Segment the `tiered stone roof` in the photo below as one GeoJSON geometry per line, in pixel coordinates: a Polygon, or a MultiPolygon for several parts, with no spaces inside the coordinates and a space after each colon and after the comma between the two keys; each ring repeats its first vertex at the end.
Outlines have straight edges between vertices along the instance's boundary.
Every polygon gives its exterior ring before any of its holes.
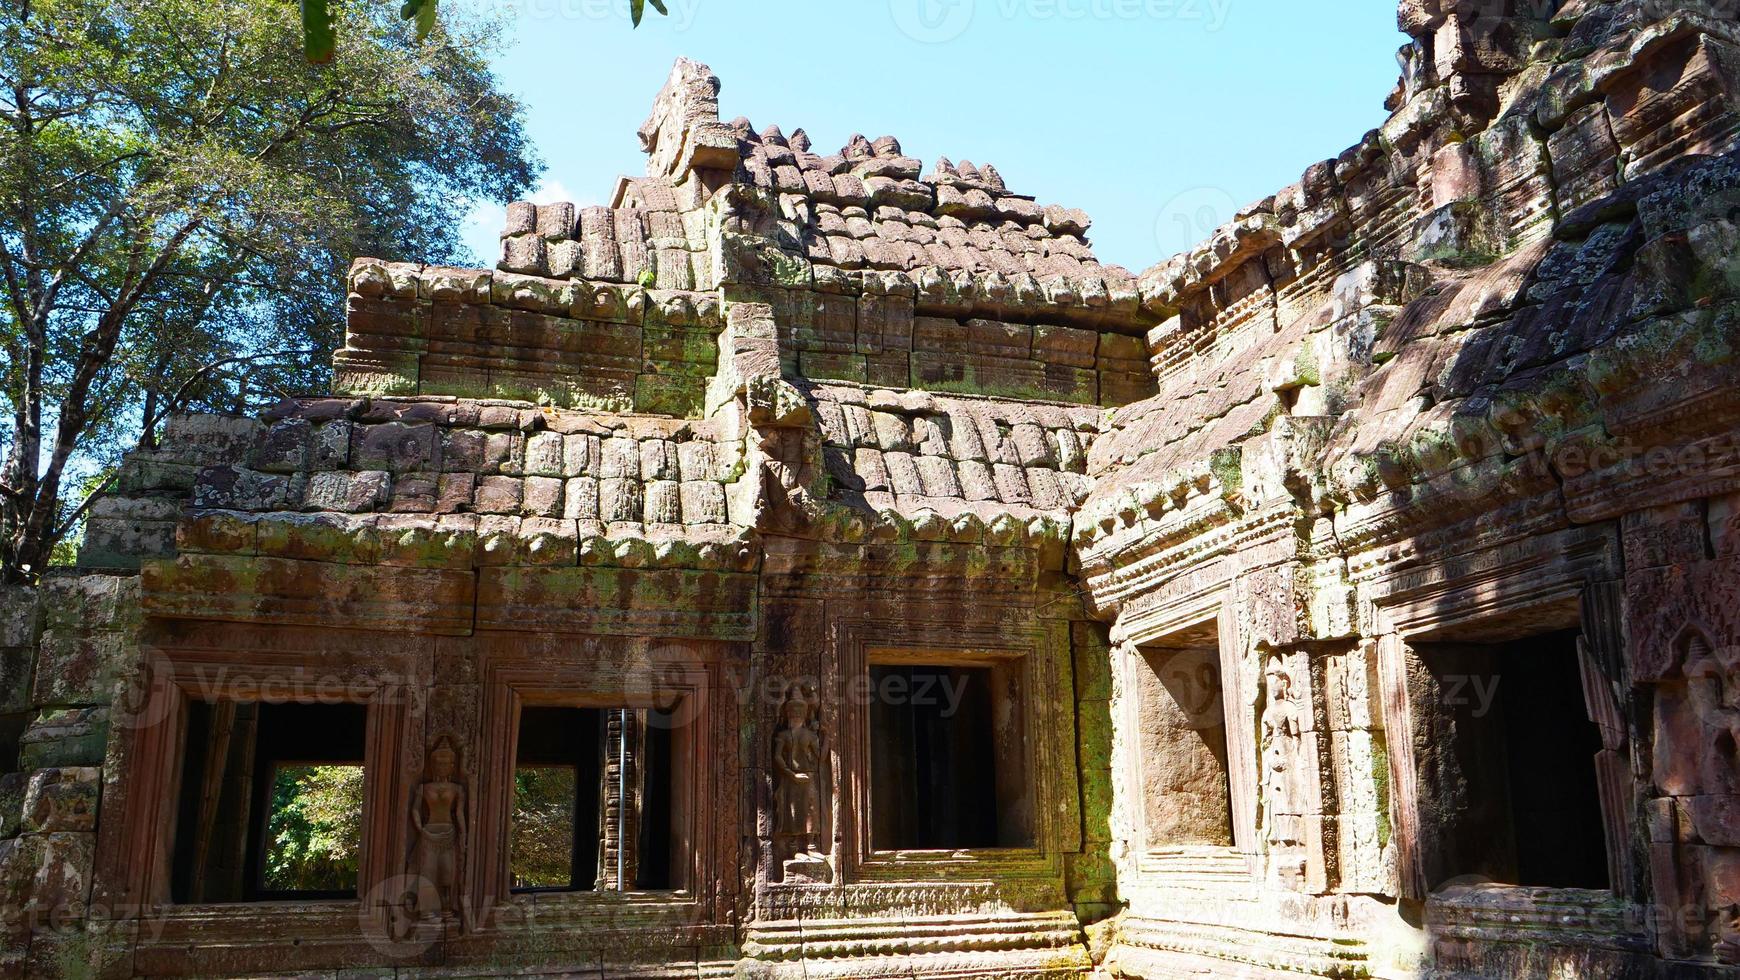
{"type": "Polygon", "coordinates": [[[638,416],[601,416],[497,400],[377,397],[362,399],[294,399],[283,404],[254,431],[243,461],[197,466],[191,500],[195,512],[222,513],[231,532],[247,535],[264,554],[373,564],[438,563],[445,567],[499,564],[695,565],[731,569],[749,563],[747,516],[739,503],[736,521],[727,497],[744,479],[743,444],[711,423],[638,416]]]}
{"type": "Polygon", "coordinates": [[[972,512],[990,518],[1005,513],[1024,518],[1046,513],[1063,518],[1085,498],[1091,486],[1086,474],[1087,452],[1098,432],[1102,413],[1088,407],[1071,407],[829,384],[812,389],[824,442],[824,456],[836,499],[861,502],[871,508],[912,513],[931,510],[948,519],[972,512]]]}

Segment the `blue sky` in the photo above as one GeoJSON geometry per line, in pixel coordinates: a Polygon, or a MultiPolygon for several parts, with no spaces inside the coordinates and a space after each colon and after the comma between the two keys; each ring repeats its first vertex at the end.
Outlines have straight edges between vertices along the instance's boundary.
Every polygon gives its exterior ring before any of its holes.
{"type": "MultiPolygon", "coordinates": [[[[808,131],[819,153],[833,152],[855,132],[893,135],[928,168],[938,155],[995,165],[1013,192],[1087,211],[1096,221],[1089,235],[1101,260],[1141,270],[1197,242],[1239,207],[1292,183],[1310,163],[1336,155],[1385,119],[1382,102],[1398,77],[1394,53],[1401,44],[1392,0],[803,0],[667,0],[670,17],[649,13],[639,30],[630,30],[626,0],[470,0],[507,16],[508,43],[495,60],[501,83],[527,103],[530,135],[549,165],[537,198],[605,204],[617,175],[642,173],[644,162],[635,133],[677,55],[708,63],[722,79],[721,115],[808,131]]],[[[485,262],[494,261],[501,209],[479,208],[466,230],[466,240],[485,262]]]]}

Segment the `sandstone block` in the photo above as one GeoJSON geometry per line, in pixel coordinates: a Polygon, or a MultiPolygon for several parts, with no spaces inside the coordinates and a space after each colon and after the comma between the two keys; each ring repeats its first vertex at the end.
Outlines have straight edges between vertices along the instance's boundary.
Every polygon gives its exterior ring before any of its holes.
{"type": "Polygon", "coordinates": [[[307,509],[344,512],[363,512],[372,511],[387,503],[391,478],[385,471],[344,472],[337,471],[312,474],[302,503],[307,509]]]}
{"type": "Polygon", "coordinates": [[[352,468],[360,470],[380,470],[395,474],[419,470],[438,470],[437,429],[434,425],[392,422],[376,425],[357,425],[352,435],[350,462],[352,468]]]}
{"type": "Polygon", "coordinates": [[[547,477],[559,477],[565,475],[566,461],[566,438],[561,434],[547,431],[533,434],[527,439],[526,449],[525,472],[528,476],[547,477]]]}
{"type": "Polygon", "coordinates": [[[564,483],[559,477],[529,476],[524,479],[521,509],[521,513],[529,517],[553,518],[561,514],[563,507],[564,483]]]}
{"type": "Polygon", "coordinates": [[[566,480],[563,513],[563,518],[579,520],[596,520],[600,518],[599,501],[599,482],[596,477],[584,476],[566,480]]]}
{"type": "Polygon", "coordinates": [[[521,510],[525,482],[520,478],[508,476],[484,476],[477,481],[473,509],[480,514],[518,514],[521,510]]]}
{"type": "Polygon", "coordinates": [[[28,726],[19,743],[19,766],[27,770],[101,765],[105,754],[109,731],[109,709],[101,706],[59,708],[42,711],[28,726]]]}
{"type": "Polygon", "coordinates": [[[24,795],[22,811],[22,830],[27,833],[86,833],[95,831],[101,784],[99,767],[45,768],[30,773],[24,795]]]}
{"type": "Polygon", "coordinates": [[[720,484],[710,481],[685,481],[680,485],[682,520],[684,524],[722,524],[727,522],[726,502],[723,488],[720,484]]]}
{"type": "Polygon", "coordinates": [[[645,483],[643,490],[645,513],[644,521],[649,524],[682,524],[682,512],[680,492],[680,483],[673,480],[653,480],[645,483]]]}

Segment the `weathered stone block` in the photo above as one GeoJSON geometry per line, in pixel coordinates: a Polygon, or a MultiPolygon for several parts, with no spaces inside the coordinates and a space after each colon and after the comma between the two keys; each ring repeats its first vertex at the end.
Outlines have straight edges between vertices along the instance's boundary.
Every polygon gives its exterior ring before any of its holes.
{"type": "MultiPolygon", "coordinates": [[[[173,561],[148,564],[143,570],[145,605],[151,615],[282,624],[329,625],[336,622],[366,622],[376,629],[441,635],[470,633],[473,625],[474,574],[467,568],[378,567],[266,557],[182,556],[173,561]]],[[[38,764],[95,764],[79,761],[38,764]]]]}
{"type": "Polygon", "coordinates": [[[313,427],[309,420],[301,418],[288,418],[275,423],[263,431],[246,458],[250,468],[264,472],[289,473],[308,469],[310,461],[310,445],[313,427]]]}
{"type": "Polygon", "coordinates": [[[634,439],[623,437],[612,437],[602,441],[602,459],[598,476],[608,479],[639,479],[641,470],[641,455],[639,443],[634,439]]]}
{"type": "Polygon", "coordinates": [[[553,518],[561,514],[564,485],[559,477],[529,476],[524,480],[521,513],[529,517],[553,518]]]}
{"type": "Polygon", "coordinates": [[[641,483],[632,479],[606,478],[600,481],[599,504],[599,517],[606,522],[642,521],[642,500],[641,483]]]}
{"type": "Polygon", "coordinates": [[[1704,560],[1707,529],[1705,509],[1702,500],[1669,505],[1626,514],[1622,524],[1626,567],[1638,569],[1659,568],[1704,560]]]}
{"type": "Polygon", "coordinates": [[[134,634],[96,629],[45,630],[40,642],[35,679],[34,701],[41,708],[109,703],[118,679],[137,657],[138,649],[134,634]]]}
{"type": "Polygon", "coordinates": [[[476,477],[473,473],[444,473],[439,476],[437,484],[435,509],[437,513],[456,513],[470,510],[475,491],[476,477]]]}
{"type": "Polygon", "coordinates": [[[438,430],[434,425],[390,422],[385,424],[356,426],[352,435],[349,466],[357,470],[378,470],[395,474],[414,471],[437,471],[441,468],[438,453],[438,430]]]}
{"type": "Polygon", "coordinates": [[[1506,232],[1489,209],[1479,202],[1460,202],[1437,209],[1421,218],[1417,223],[1414,232],[1414,243],[1407,256],[1409,260],[1422,263],[1436,261],[1454,265],[1481,265],[1491,261],[1505,250],[1506,232]]]}
{"type": "Polygon", "coordinates": [[[483,514],[518,514],[521,509],[525,482],[519,478],[508,476],[486,476],[478,479],[473,504],[474,511],[483,514]]]}
{"type": "Polygon", "coordinates": [[[1631,179],[1656,170],[1677,158],[1699,153],[1718,153],[1732,146],[1740,123],[1740,55],[1733,46],[1707,35],[1693,34],[1674,44],[1658,46],[1646,61],[1611,84],[1606,103],[1614,137],[1622,151],[1626,178],[1631,179]]]}
{"type": "Polygon", "coordinates": [[[722,485],[711,481],[684,481],[680,486],[682,518],[684,524],[725,523],[727,519],[725,495],[722,485]]]}
{"type": "Polygon", "coordinates": [[[660,415],[681,418],[699,417],[706,396],[707,378],[678,375],[662,375],[644,374],[635,379],[634,396],[634,410],[643,414],[660,415]]]}
{"type": "MultiPolygon", "coordinates": [[[[384,471],[348,472],[344,471],[314,473],[309,479],[303,502],[307,509],[352,513],[373,511],[385,505],[390,498],[391,477],[384,471]]],[[[267,509],[279,510],[291,508],[274,507],[267,509]]]]}
{"type": "Polygon", "coordinates": [[[571,433],[564,436],[562,475],[569,478],[582,476],[597,477],[602,461],[602,441],[599,436],[586,433],[571,433]]]}
{"type": "Polygon", "coordinates": [[[531,435],[527,440],[525,459],[525,472],[527,476],[558,477],[565,475],[566,463],[566,438],[562,434],[554,432],[540,432],[531,435]]]}
{"type": "Polygon", "coordinates": [[[200,470],[192,495],[193,506],[204,508],[256,511],[296,509],[302,505],[301,492],[306,483],[301,475],[271,475],[235,466],[211,466],[200,470]]]}
{"type": "Polygon", "coordinates": [[[258,524],[256,539],[259,553],[264,556],[362,564],[374,563],[378,555],[378,537],[372,533],[373,518],[344,513],[323,512],[310,514],[291,514],[277,515],[258,524]]]}
{"type": "Polygon", "coordinates": [[[651,524],[682,524],[682,513],[680,491],[680,484],[673,480],[653,480],[644,484],[645,522],[651,524]]]}
{"type": "Polygon", "coordinates": [[[109,711],[106,707],[95,706],[76,708],[58,708],[43,711],[28,727],[20,740],[19,765],[26,770],[101,765],[105,754],[109,729],[109,711]]]}
{"type": "Polygon", "coordinates": [[[1621,176],[1618,145],[1613,136],[1605,105],[1599,103],[1584,107],[1571,115],[1562,128],[1552,134],[1548,141],[1548,155],[1551,160],[1556,200],[1560,214],[1568,214],[1577,208],[1605,197],[1618,189],[1621,176]]]}
{"type": "Polygon", "coordinates": [[[677,444],[661,439],[652,439],[639,442],[640,461],[639,476],[643,483],[658,480],[675,480],[680,478],[680,460],[677,444]]]}
{"type": "Polygon", "coordinates": [[[83,916],[89,901],[95,853],[96,834],[92,833],[47,833],[39,835],[40,859],[31,878],[31,895],[25,911],[37,921],[71,921],[83,916]]]}
{"type": "Polygon", "coordinates": [[[239,459],[258,437],[262,424],[256,419],[212,414],[183,414],[171,415],[166,424],[163,442],[182,455],[185,462],[197,464],[227,462],[239,459]]]}
{"type": "Polygon", "coordinates": [[[79,833],[94,832],[96,828],[101,784],[101,769],[96,766],[37,770],[29,774],[22,805],[22,828],[24,833],[79,833]]]}
{"type": "Polygon", "coordinates": [[[578,520],[598,520],[600,515],[599,504],[599,482],[595,477],[584,476],[566,480],[563,513],[564,518],[578,520]]]}

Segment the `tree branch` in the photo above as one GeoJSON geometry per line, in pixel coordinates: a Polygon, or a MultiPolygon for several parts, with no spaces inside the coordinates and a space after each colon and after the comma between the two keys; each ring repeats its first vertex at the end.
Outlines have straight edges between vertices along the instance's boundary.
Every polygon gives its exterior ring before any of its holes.
{"type": "MultiPolygon", "coordinates": [[[[315,350],[294,350],[252,355],[239,355],[222,358],[203,365],[190,374],[163,403],[154,416],[144,420],[140,442],[163,421],[185,406],[196,386],[221,369],[235,364],[252,364],[288,358],[317,356],[320,352],[315,350]]],[[[53,537],[57,539],[68,532],[82,520],[96,500],[105,495],[119,474],[118,469],[103,479],[63,521],[53,528],[53,537]]]]}

